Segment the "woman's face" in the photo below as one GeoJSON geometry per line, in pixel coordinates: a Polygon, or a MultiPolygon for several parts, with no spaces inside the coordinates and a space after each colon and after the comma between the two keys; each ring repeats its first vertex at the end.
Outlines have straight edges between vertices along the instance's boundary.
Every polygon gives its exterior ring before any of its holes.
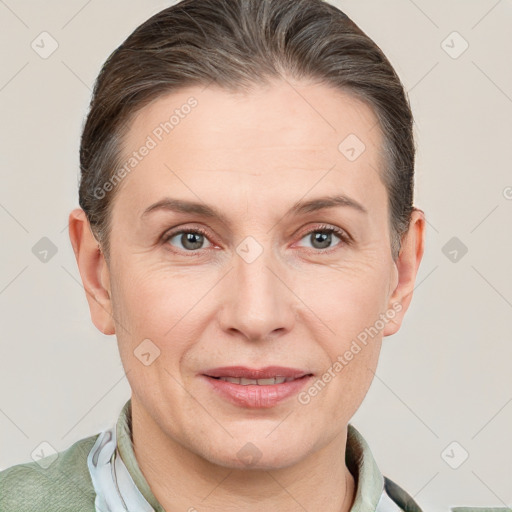
{"type": "Polygon", "coordinates": [[[376,368],[383,335],[395,333],[404,312],[393,296],[400,275],[391,257],[387,192],[378,174],[382,171],[382,139],[376,117],[367,106],[346,94],[325,86],[281,81],[248,94],[234,94],[215,88],[190,87],[152,102],[137,115],[124,142],[124,155],[129,171],[119,184],[112,212],[111,263],[107,273],[116,335],[124,368],[133,391],[132,405],[138,412],[138,421],[205,459],[224,466],[287,467],[336,440],[364,398],[376,368]],[[247,378],[296,377],[291,382],[250,384],[216,378],[220,375],[247,378]],[[322,208],[297,206],[334,195],[348,200],[322,208]],[[282,366],[256,375],[231,368],[222,373],[214,369],[236,366],[256,370],[282,366]],[[171,200],[197,204],[173,211],[171,200]],[[169,201],[167,206],[151,207],[162,201],[169,201]]]}

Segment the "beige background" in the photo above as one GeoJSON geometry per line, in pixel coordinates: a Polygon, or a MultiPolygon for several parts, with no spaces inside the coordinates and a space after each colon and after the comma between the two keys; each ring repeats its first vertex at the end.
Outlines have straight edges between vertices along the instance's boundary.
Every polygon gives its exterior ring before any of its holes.
{"type": "MultiPolygon", "coordinates": [[[[426,511],[442,511],[453,505],[512,506],[512,337],[510,323],[512,308],[512,177],[509,150],[512,138],[512,1],[342,0],[335,2],[385,51],[407,87],[415,115],[418,149],[416,204],[427,213],[427,245],[411,307],[401,331],[385,340],[376,378],[363,404],[352,421],[366,438],[383,473],[404,487],[426,511]],[[468,252],[454,262],[445,246],[455,236],[468,252]],[[466,450],[470,457],[455,470],[447,464],[459,464],[466,450]]],[[[1,352],[0,363],[0,469],[28,460],[43,441],[59,450],[112,424],[130,393],[113,337],[104,336],[93,327],[67,232],[67,215],[78,203],[77,189],[79,136],[95,77],[105,59],[137,25],[172,2],[159,1],[89,0],[49,1],[1,0],[2,65],[0,70],[1,152],[0,225],[3,233],[0,266],[1,352]],[[59,43],[56,52],[43,60],[30,45],[45,30],[59,43]],[[42,237],[49,238],[58,251],[44,263],[31,250],[42,237]]]]}

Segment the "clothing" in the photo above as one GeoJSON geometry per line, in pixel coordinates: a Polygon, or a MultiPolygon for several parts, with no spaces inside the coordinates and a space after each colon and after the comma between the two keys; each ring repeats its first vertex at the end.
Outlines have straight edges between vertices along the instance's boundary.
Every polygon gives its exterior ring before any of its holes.
{"type": "MultiPolygon", "coordinates": [[[[154,496],[138,465],[134,452],[131,435],[131,399],[126,402],[115,425],[99,434],[80,440],[64,451],[58,453],[58,457],[45,469],[44,460],[17,465],[0,472],[0,512],[165,512],[154,496]]],[[[366,442],[353,425],[348,424],[346,463],[356,482],[356,496],[351,512],[423,512],[408,494],[391,480],[381,474],[366,442]]],[[[479,509],[463,509],[467,512],[479,509]]]]}

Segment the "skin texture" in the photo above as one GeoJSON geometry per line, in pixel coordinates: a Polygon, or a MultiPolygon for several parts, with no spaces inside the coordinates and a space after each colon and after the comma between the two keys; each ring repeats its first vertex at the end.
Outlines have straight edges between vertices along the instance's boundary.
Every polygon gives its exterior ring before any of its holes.
{"type": "Polygon", "coordinates": [[[199,102],[119,184],[114,204],[110,264],[99,250],[82,209],[71,211],[69,232],[95,326],[104,334],[116,334],[122,362],[132,389],[133,439],[137,460],[158,501],[168,510],[302,510],[349,511],[355,496],[354,480],[344,463],[348,423],[366,395],[376,370],[383,337],[394,334],[400,327],[411,298],[424,247],[425,221],[423,211],[415,209],[398,261],[392,261],[386,190],[380,178],[382,135],[372,110],[348,94],[323,85],[287,80],[245,93],[232,93],[213,87],[190,87],[155,100],[137,114],[124,141],[126,157],[139,148],[158,125],[192,96],[199,102]],[[242,365],[254,368],[276,365],[300,368],[320,378],[362,331],[392,309],[396,314],[307,404],[301,404],[295,395],[269,409],[250,409],[230,403],[212,391],[199,374],[216,366],[242,365]],[[194,214],[158,210],[142,218],[143,210],[166,196],[205,203],[221,210],[228,223],[194,214]],[[367,214],[346,206],[297,215],[285,214],[296,201],[342,193],[365,206],[367,214]],[[367,149],[352,162],[337,148],[349,134],[356,134],[367,149]],[[323,224],[344,230],[354,240],[347,244],[335,234],[322,246],[313,236],[323,224]],[[151,365],[143,365],[133,352],[147,338],[161,351],[151,365]],[[236,251],[247,236],[256,240],[263,252],[249,264],[236,251]],[[166,231],[199,228],[207,230],[188,243],[181,235],[163,241],[166,231]],[[249,441],[259,450],[251,468],[237,454],[249,441]]]}

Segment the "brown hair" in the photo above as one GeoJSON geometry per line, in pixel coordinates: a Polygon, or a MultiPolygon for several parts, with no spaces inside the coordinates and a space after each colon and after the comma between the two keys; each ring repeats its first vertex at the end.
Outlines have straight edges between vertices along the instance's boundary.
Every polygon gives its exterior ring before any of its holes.
{"type": "Polygon", "coordinates": [[[341,11],[323,0],[184,0],[152,16],[137,28],[108,58],[101,70],[95,84],[90,108],[82,134],[80,152],[81,178],[79,192],[79,204],[86,214],[94,234],[108,260],[111,211],[117,187],[105,194],[103,185],[112,180],[121,165],[122,140],[134,115],[150,102],[159,97],[186,86],[215,84],[227,90],[249,89],[256,84],[268,84],[269,80],[287,75],[297,79],[311,79],[350,93],[370,106],[378,118],[384,138],[384,168],[380,175],[388,193],[391,248],[394,260],[398,256],[402,237],[409,227],[413,198],[415,145],[413,138],[413,119],[408,99],[402,83],[380,48],[341,11]]]}

